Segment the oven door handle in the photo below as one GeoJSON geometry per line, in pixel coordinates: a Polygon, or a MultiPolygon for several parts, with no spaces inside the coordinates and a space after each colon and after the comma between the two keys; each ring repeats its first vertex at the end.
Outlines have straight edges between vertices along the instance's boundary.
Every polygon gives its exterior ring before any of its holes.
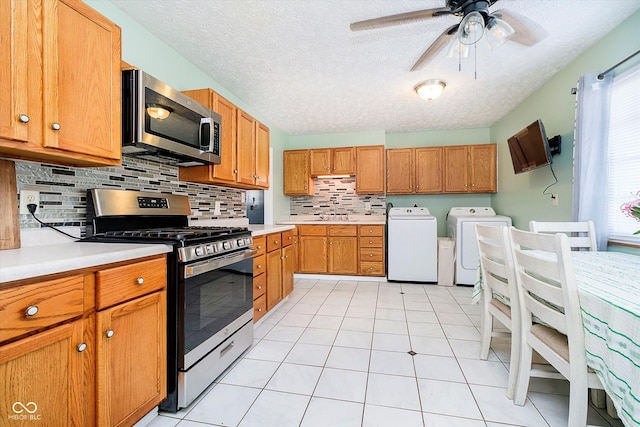
{"type": "Polygon", "coordinates": [[[229,254],[232,256],[227,256],[215,258],[189,265],[185,265],[184,272],[184,277],[187,278],[191,277],[214,270],[254,257],[257,252],[257,249],[248,249],[240,253],[229,254]]]}

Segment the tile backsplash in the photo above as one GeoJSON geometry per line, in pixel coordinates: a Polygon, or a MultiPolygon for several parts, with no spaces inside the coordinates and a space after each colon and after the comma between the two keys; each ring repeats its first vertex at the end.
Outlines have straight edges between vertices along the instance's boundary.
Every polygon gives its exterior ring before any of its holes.
{"type": "Polygon", "coordinates": [[[290,206],[290,212],[291,216],[302,215],[308,215],[333,214],[335,209],[336,214],[363,215],[384,215],[386,211],[386,197],[383,195],[362,195],[356,194],[356,180],[353,176],[349,178],[337,178],[325,179],[317,178],[314,182],[314,196],[297,196],[291,197],[290,206]],[[369,202],[371,206],[371,210],[367,211],[364,204],[369,202]]]}
{"type": "MultiPolygon", "coordinates": [[[[95,168],[77,168],[29,162],[15,161],[18,192],[22,189],[40,191],[40,202],[36,216],[47,224],[58,226],[85,226],[86,206],[86,190],[93,188],[106,188],[135,190],[189,195],[192,212],[190,221],[246,217],[246,205],[243,198],[244,190],[232,189],[210,185],[182,182],[178,180],[178,167],[150,162],[133,157],[123,156],[122,166],[95,168]],[[213,215],[215,201],[221,201],[221,215],[213,215]]],[[[31,215],[19,215],[20,228],[35,228],[40,226],[31,215]]]]}

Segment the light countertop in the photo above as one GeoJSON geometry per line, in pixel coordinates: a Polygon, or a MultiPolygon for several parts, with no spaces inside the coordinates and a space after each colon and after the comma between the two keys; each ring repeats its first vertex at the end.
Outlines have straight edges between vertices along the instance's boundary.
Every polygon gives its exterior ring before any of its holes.
{"type": "Polygon", "coordinates": [[[253,224],[249,224],[247,227],[251,232],[253,236],[257,236],[280,232],[290,230],[296,226],[293,224],[283,224],[271,225],[253,224]]]}
{"type": "Polygon", "coordinates": [[[278,221],[279,224],[288,224],[303,225],[308,224],[331,225],[384,225],[386,221],[385,215],[350,215],[348,220],[341,220],[340,218],[332,219],[329,215],[329,219],[321,220],[319,215],[291,215],[288,220],[278,221]]]}
{"type": "Polygon", "coordinates": [[[159,244],[132,244],[75,242],[68,242],[20,248],[0,251],[0,283],[36,277],[124,261],[171,252],[173,248],[169,245],[159,244]]]}

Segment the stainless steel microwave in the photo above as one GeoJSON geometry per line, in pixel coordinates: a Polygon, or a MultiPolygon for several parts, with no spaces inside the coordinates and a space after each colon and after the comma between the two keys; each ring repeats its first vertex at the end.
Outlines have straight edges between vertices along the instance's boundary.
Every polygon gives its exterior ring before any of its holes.
{"type": "Polygon", "coordinates": [[[176,164],[182,166],[193,166],[213,163],[220,164],[220,127],[221,119],[219,115],[170,86],[139,70],[124,70],[122,74],[122,86],[123,90],[122,103],[122,152],[126,155],[132,155],[156,162],[176,164]]]}

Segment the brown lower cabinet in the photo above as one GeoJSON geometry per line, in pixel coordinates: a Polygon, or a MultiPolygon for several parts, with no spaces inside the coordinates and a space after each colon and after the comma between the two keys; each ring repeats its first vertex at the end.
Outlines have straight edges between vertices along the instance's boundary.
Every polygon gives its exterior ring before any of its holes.
{"type": "Polygon", "coordinates": [[[298,272],[312,274],[370,275],[375,276],[384,276],[384,225],[309,225],[298,225],[299,240],[299,249],[298,272]]]}
{"type": "Polygon", "coordinates": [[[297,247],[294,243],[296,241],[294,230],[285,231],[253,237],[253,246],[257,251],[254,261],[254,321],[255,323],[293,290],[293,275],[296,257],[297,247]]]}
{"type": "Polygon", "coordinates": [[[21,425],[26,422],[21,416],[48,426],[64,426],[68,425],[97,426],[133,425],[166,397],[166,259],[165,255],[57,275],[52,278],[23,280],[0,290],[0,393],[0,419],[15,420],[21,425]],[[17,412],[13,407],[18,402],[29,411],[17,412]]]}

